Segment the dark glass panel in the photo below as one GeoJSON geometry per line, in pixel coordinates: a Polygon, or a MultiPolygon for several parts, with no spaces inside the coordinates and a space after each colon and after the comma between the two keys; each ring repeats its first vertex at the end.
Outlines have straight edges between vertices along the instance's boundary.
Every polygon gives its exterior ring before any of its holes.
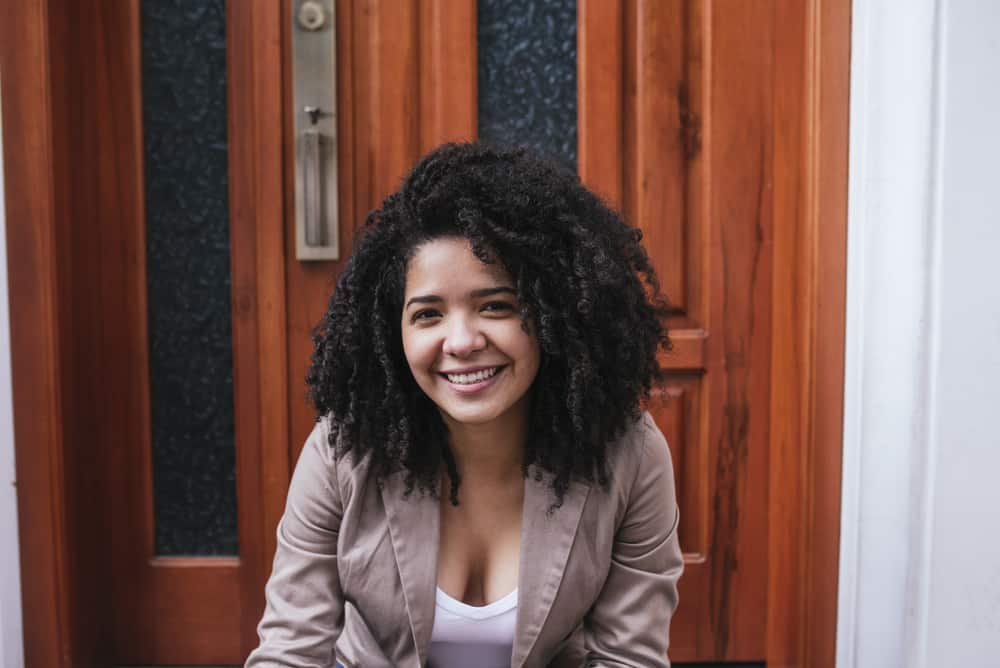
{"type": "Polygon", "coordinates": [[[162,555],[235,555],[238,551],[236,502],[229,243],[225,12],[225,0],[145,0],[141,6],[142,68],[150,354],[156,551],[162,555]]]}
{"type": "Polygon", "coordinates": [[[577,111],[576,46],[577,0],[478,0],[478,85],[479,135],[482,139],[530,146],[555,157],[575,169],[577,156],[577,111]]]}

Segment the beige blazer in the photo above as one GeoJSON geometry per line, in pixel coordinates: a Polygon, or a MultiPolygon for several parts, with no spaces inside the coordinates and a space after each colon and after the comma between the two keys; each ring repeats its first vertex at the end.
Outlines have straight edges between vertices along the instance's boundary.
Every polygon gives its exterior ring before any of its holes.
{"type": "MultiPolygon", "coordinates": [[[[349,668],[419,668],[426,665],[435,612],[439,502],[426,494],[404,498],[403,473],[391,475],[380,490],[369,475],[368,458],[334,457],[328,444],[328,423],[324,420],[311,432],[296,467],[278,533],[278,545],[266,593],[266,609],[259,626],[260,645],[248,658],[246,667],[328,668],[337,661],[349,668]]],[[[665,439],[648,414],[643,414],[611,451],[613,481],[609,492],[596,485],[573,482],[560,509],[547,513],[553,501],[547,473],[540,482],[529,476],[524,496],[516,626],[512,667],[570,666],[667,667],[669,621],[678,602],[676,584],[684,566],[676,532],[678,516],[672,467],[665,439]]]]}

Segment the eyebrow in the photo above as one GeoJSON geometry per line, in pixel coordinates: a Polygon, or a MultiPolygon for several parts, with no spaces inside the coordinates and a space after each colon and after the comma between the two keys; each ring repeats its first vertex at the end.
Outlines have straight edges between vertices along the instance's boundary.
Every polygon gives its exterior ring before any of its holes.
{"type": "MultiPolygon", "coordinates": [[[[481,298],[503,293],[508,293],[516,296],[516,292],[513,288],[505,286],[479,289],[471,292],[470,296],[474,298],[481,298]]],[[[405,305],[404,310],[415,304],[436,303],[444,301],[440,296],[434,295],[421,295],[410,298],[405,305]]]]}

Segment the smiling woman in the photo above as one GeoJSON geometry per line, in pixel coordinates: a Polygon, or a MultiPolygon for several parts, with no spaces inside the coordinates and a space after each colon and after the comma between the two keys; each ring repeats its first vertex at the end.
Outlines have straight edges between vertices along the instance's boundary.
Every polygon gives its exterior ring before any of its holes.
{"type": "Polygon", "coordinates": [[[505,430],[524,434],[528,412],[529,389],[538,371],[540,354],[537,337],[527,330],[519,317],[513,280],[500,264],[485,265],[473,253],[471,246],[464,238],[444,237],[420,246],[410,261],[406,278],[406,306],[402,315],[402,344],[409,367],[419,387],[437,406],[449,430],[454,450],[454,435],[464,425],[481,425],[496,422],[505,430]]]}
{"type": "Polygon", "coordinates": [[[683,564],[678,543],[674,477],[665,439],[640,405],[662,373],[655,357],[669,343],[661,320],[668,310],[638,233],[584,187],[575,174],[520,149],[467,144],[443,146],[425,157],[380,208],[372,212],[317,331],[308,381],[319,419],[296,467],[280,532],[258,647],[247,666],[365,665],[455,667],[623,665],[667,666],[668,628],[683,564]]]}

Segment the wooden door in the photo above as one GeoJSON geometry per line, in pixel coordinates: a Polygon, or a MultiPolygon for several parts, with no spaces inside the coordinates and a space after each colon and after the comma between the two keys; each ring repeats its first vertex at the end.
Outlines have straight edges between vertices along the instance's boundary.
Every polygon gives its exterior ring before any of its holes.
{"type": "MultiPolygon", "coordinates": [[[[224,555],[163,555],[157,541],[152,398],[148,223],[148,113],[144,111],[143,18],[140,2],[49,1],[18,6],[5,52],[5,157],[10,221],[26,210],[39,225],[10,232],[12,312],[38,313],[42,339],[14,327],[13,335],[16,426],[21,513],[26,642],[29,665],[237,664],[252,647],[290,472],[314,417],[303,393],[311,336],[344,261],[305,263],[294,258],[288,21],[293,2],[227,2],[225,12],[227,172],[236,550],[224,555]],[[12,150],[37,146],[26,154],[24,177],[10,175],[12,150]],[[56,394],[32,393],[32,378],[49,378],[56,394]],[[56,429],[32,428],[41,405],[56,429]],[[38,356],[39,339],[56,355],[38,356]]],[[[577,4],[577,164],[582,178],[640,227],[675,311],[670,323],[674,349],[662,358],[671,375],[649,404],[672,447],[682,514],[680,536],[687,567],[671,638],[673,660],[832,666],[835,610],[838,404],[844,210],[847,16],[844,3],[790,0],[579,0],[577,4]],[[816,253],[822,242],[833,250],[829,260],[816,253]]],[[[357,226],[421,154],[443,141],[477,136],[476,0],[356,0],[336,5],[340,246],[347,255],[357,226]]]]}

